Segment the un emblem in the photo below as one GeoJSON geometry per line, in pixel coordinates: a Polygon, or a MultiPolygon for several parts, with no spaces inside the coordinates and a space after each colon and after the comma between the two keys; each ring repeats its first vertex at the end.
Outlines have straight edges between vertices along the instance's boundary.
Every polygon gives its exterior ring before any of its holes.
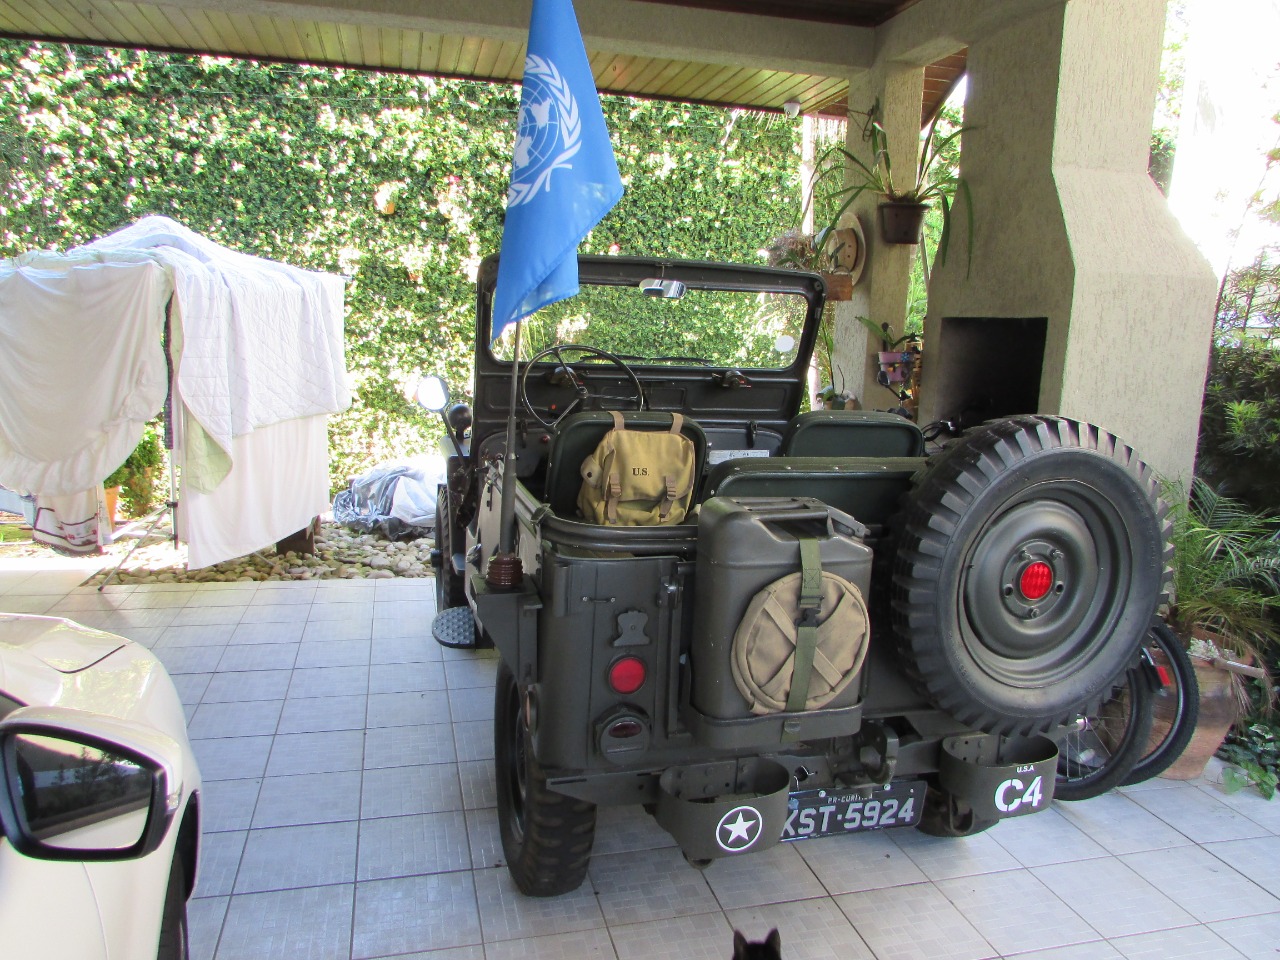
{"type": "Polygon", "coordinates": [[[568,84],[551,60],[530,54],[526,59],[521,109],[519,114],[511,185],[508,197],[508,208],[529,202],[541,190],[550,190],[552,172],[558,169],[573,169],[568,161],[579,151],[581,144],[581,124],[577,105],[568,84]]]}
{"type": "Polygon", "coordinates": [[[748,805],[741,805],[726,813],[719,822],[716,832],[717,842],[721,848],[730,853],[742,852],[753,846],[760,836],[763,824],[763,818],[757,809],[748,805]]]}

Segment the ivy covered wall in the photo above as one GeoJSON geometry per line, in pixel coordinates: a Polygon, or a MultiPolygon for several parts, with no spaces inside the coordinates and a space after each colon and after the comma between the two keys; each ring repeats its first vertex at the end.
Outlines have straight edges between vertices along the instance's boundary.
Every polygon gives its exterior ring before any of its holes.
{"type": "MultiPolygon", "coordinates": [[[[247,253],[348,276],[346,338],[356,402],[331,423],[331,474],[335,487],[378,461],[430,449],[438,432],[435,420],[406,402],[402,389],[421,372],[439,372],[457,387],[469,385],[473,330],[473,276],[480,259],[499,248],[519,92],[508,86],[331,69],[0,40],[0,257],[84,243],[152,212],[172,217],[213,240],[247,253]]],[[[627,194],[580,248],[587,253],[647,254],[761,263],[757,250],[799,218],[798,125],[771,115],[605,96],[603,104],[627,194]]]]}

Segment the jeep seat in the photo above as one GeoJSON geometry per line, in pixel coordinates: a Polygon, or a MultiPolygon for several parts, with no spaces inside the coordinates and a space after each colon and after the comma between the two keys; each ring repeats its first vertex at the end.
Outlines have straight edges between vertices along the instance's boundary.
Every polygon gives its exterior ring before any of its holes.
{"type": "Polygon", "coordinates": [[[918,424],[896,414],[876,411],[813,411],[800,414],[790,421],[784,434],[779,452],[782,457],[919,457],[925,453],[925,443],[918,424]]]}
{"type": "Polygon", "coordinates": [[[744,497],[812,497],[848,514],[869,527],[876,538],[897,509],[900,496],[909,489],[911,476],[925,464],[924,458],[815,457],[787,458],[729,460],[713,467],[705,485],[703,501],[713,496],[744,497]]]}
{"type": "MultiPolygon", "coordinates": [[[[580,468],[584,460],[593,453],[607,432],[614,427],[610,410],[580,412],[569,415],[558,426],[551,438],[546,478],[545,499],[557,516],[571,520],[578,516],[577,498],[582,484],[580,468]]],[[[627,430],[669,431],[673,422],[671,413],[646,411],[627,411],[622,413],[627,430]]],[[[707,443],[703,430],[697,422],[685,416],[681,431],[693,444],[695,455],[695,478],[701,478],[705,466],[707,443]]]]}

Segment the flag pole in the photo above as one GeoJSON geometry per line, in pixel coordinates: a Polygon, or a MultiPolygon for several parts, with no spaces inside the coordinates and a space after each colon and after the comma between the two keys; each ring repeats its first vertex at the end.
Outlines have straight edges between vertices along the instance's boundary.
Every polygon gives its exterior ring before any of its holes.
{"type": "Polygon", "coordinates": [[[510,396],[503,463],[499,521],[499,549],[490,559],[485,582],[495,589],[509,589],[519,586],[523,575],[521,562],[514,551],[515,513],[515,474],[516,410],[518,402],[518,376],[521,347],[522,322],[517,320],[516,325],[510,387],[510,396]]]}

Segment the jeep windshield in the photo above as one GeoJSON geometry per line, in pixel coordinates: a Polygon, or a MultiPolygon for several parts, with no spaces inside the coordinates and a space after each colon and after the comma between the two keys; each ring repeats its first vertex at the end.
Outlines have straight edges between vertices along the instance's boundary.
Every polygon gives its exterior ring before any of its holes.
{"type": "MultiPolygon", "coordinates": [[[[606,351],[628,362],[659,365],[778,370],[790,368],[798,357],[812,293],[794,290],[779,292],[767,273],[759,277],[698,276],[649,264],[649,271],[637,269],[644,264],[619,260],[628,276],[601,276],[610,265],[607,260],[580,271],[580,293],[551,305],[522,320],[521,355],[525,360],[556,343],[574,343],[606,351]]],[[[497,360],[511,361],[515,342],[513,325],[490,349],[497,360]]]]}

